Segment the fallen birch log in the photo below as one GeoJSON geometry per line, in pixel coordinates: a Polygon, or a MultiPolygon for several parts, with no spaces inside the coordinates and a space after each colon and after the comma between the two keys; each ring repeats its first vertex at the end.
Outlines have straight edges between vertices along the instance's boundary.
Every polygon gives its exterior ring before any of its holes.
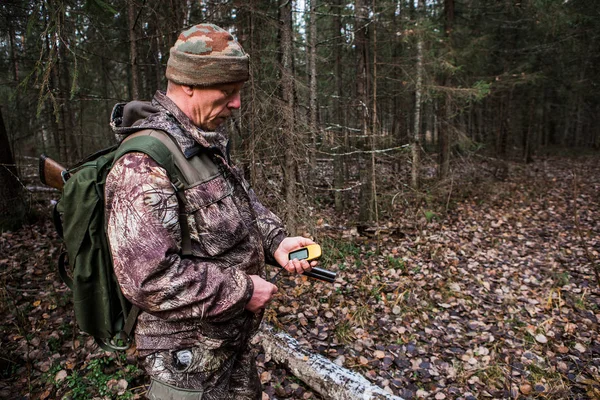
{"type": "Polygon", "coordinates": [[[384,400],[402,400],[402,398],[388,393],[378,386],[374,385],[361,375],[337,365],[328,359],[320,355],[312,353],[303,348],[296,340],[284,332],[275,333],[271,325],[263,324],[255,338],[255,342],[260,343],[267,355],[276,362],[284,365],[298,378],[326,399],[339,400],[384,400]]]}

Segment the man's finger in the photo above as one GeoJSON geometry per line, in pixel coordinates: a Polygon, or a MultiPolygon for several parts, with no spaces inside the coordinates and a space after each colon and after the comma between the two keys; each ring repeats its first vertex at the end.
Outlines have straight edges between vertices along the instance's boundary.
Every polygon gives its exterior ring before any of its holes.
{"type": "Polygon", "coordinates": [[[304,260],[301,263],[302,272],[306,272],[311,270],[311,266],[310,263],[304,260]]]}
{"type": "Polygon", "coordinates": [[[289,260],[285,267],[285,269],[289,271],[290,272],[296,272],[296,265],[297,259],[292,259],[294,260],[289,260]]]}
{"type": "Polygon", "coordinates": [[[312,240],[307,238],[303,238],[305,239],[302,242],[302,246],[307,246],[309,245],[314,244],[316,243],[312,240]]]}

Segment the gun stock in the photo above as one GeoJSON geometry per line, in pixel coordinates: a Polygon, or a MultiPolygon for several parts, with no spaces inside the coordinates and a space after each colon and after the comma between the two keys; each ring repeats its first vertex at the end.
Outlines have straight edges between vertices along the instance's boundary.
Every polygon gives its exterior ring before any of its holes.
{"type": "Polygon", "coordinates": [[[44,154],[41,154],[39,161],[39,173],[40,181],[44,184],[57,189],[62,190],[64,186],[65,180],[64,176],[67,174],[67,169],[63,166],[57,162],[53,160],[44,154]]]}

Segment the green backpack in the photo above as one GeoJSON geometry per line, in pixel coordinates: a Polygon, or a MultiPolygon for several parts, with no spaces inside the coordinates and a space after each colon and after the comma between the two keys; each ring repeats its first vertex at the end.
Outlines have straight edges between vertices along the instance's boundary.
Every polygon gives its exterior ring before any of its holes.
{"type": "MultiPolygon", "coordinates": [[[[73,302],[76,320],[80,330],[93,336],[101,347],[107,351],[126,350],[132,342],[131,335],[139,310],[126,299],[121,291],[113,270],[112,258],[105,229],[105,213],[104,192],[105,180],[114,163],[123,155],[129,152],[143,152],[166,170],[175,188],[181,207],[186,203],[183,195],[189,163],[169,136],[165,132],[154,130],[144,130],[131,135],[121,144],[94,154],[67,171],[67,177],[60,200],[56,205],[54,221],[58,232],[64,239],[67,251],[59,257],[59,273],[62,279],[73,292],[73,302]],[[71,277],[67,272],[67,265],[71,266],[71,277]]],[[[186,223],[182,223],[182,254],[188,256],[191,252],[191,242],[186,223]]]]}

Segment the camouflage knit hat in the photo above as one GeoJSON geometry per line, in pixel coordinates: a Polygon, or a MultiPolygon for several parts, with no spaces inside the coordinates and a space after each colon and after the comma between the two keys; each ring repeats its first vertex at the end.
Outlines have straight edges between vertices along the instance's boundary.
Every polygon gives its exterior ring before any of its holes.
{"type": "Polygon", "coordinates": [[[170,50],[170,56],[167,64],[166,75],[167,79],[179,84],[193,86],[204,86],[245,81],[249,79],[249,58],[240,45],[230,33],[213,24],[199,24],[182,32],[174,45],[170,50]]]}

